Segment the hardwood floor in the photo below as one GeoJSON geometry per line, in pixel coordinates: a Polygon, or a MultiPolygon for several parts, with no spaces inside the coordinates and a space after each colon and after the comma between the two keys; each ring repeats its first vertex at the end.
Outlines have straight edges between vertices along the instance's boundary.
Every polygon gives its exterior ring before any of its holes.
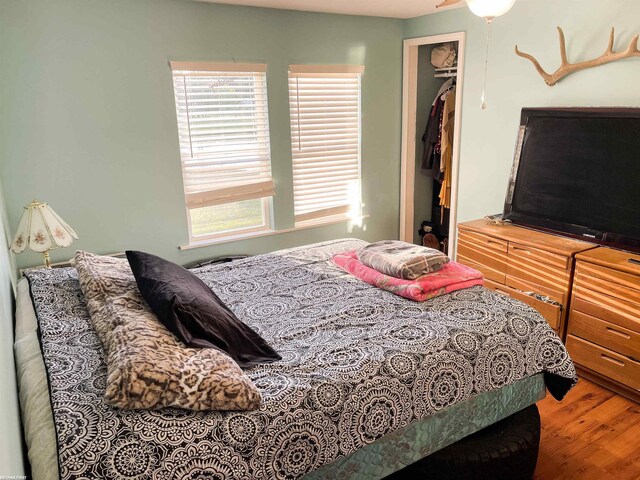
{"type": "Polygon", "coordinates": [[[542,425],[540,451],[534,480],[636,480],[640,478],[640,405],[619,395],[581,378],[579,382],[561,403],[549,396],[538,403],[542,425]]]}

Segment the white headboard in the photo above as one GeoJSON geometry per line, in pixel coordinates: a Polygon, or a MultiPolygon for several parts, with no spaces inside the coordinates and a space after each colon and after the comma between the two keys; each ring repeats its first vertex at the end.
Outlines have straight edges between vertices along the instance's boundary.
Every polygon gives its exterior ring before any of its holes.
{"type": "Polygon", "coordinates": [[[5,205],[1,182],[0,183],[0,393],[0,410],[3,414],[3,423],[0,432],[0,472],[5,478],[24,475],[21,429],[17,387],[14,362],[13,345],[14,338],[13,303],[15,296],[16,270],[12,255],[8,249],[10,235],[8,227],[5,205]]]}

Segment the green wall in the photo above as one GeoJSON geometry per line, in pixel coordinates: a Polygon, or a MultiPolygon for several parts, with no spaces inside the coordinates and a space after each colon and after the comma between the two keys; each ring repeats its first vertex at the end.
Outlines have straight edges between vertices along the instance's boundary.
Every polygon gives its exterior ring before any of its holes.
{"type": "Polygon", "coordinates": [[[634,34],[640,33],[640,0],[518,0],[512,10],[493,21],[489,69],[487,110],[480,109],[486,28],[484,20],[474,16],[466,7],[408,20],[404,23],[404,37],[410,38],[461,31],[467,32],[461,136],[458,221],[466,221],[501,211],[512,161],[521,108],[549,106],[640,106],[640,58],[629,59],[574,74],[562,80],[554,87],[547,86],[528,60],[516,56],[513,49],[516,44],[524,51],[533,54],[548,71],[554,71],[560,64],[556,25],[563,27],[567,40],[568,60],[577,61],[596,57],[603,53],[607,45],[610,27],[616,27],[616,48],[625,49],[634,34]]]}
{"type": "MultiPolygon", "coordinates": [[[[183,263],[228,253],[258,253],[284,247],[351,235],[370,239],[398,237],[402,29],[401,20],[310,13],[166,0],[0,0],[0,61],[3,69],[0,87],[0,175],[4,178],[10,225],[15,230],[23,206],[33,198],[46,201],[76,230],[80,238],[71,248],[53,252],[54,262],[71,258],[74,248],[104,253],[140,248],[183,263]],[[253,62],[267,63],[272,160],[277,192],[274,202],[276,227],[293,227],[290,138],[287,81],[288,64],[354,63],[366,65],[362,86],[362,164],[364,212],[370,215],[362,229],[341,224],[186,251],[177,250],[188,241],[180,167],[177,131],[169,59],[253,62]]],[[[31,252],[17,256],[19,267],[40,263],[40,256],[31,252]]]]}
{"type": "MultiPolygon", "coordinates": [[[[463,8],[405,21],[228,6],[175,0],[0,0],[0,169],[11,230],[16,227],[23,205],[35,198],[48,201],[81,235],[74,247],[102,253],[141,248],[183,263],[227,253],[255,253],[352,234],[366,239],[397,238],[399,206],[401,79],[401,39],[460,31],[468,32],[463,98],[459,220],[467,220],[501,210],[522,106],[640,106],[640,59],[631,59],[571,75],[554,87],[548,88],[526,60],[514,56],[514,44],[537,56],[550,71],[560,65],[555,25],[564,26],[570,60],[597,56],[605,49],[609,27],[617,27],[617,48],[624,48],[633,34],[640,33],[640,2],[636,0],[519,0],[510,13],[494,21],[489,71],[488,110],[480,111],[485,29],[484,22],[463,8]],[[367,66],[363,84],[362,165],[366,231],[342,224],[180,252],[177,247],[188,243],[169,59],[269,63],[268,83],[273,168],[278,192],[274,200],[277,227],[293,226],[286,68],[290,63],[361,63],[367,66]]],[[[11,258],[0,251],[0,313],[3,367],[11,364],[10,284],[11,258]]],[[[7,414],[10,423],[0,438],[0,473],[20,473],[16,415],[7,414]]],[[[19,267],[39,263],[41,257],[31,253],[18,256],[19,267]]],[[[0,369],[0,385],[13,385],[12,367],[0,369]]],[[[2,412],[16,411],[15,398],[7,396],[0,405],[2,412]]],[[[73,248],[54,253],[56,262],[71,257],[73,248]]]]}
{"type": "MultiPolygon", "coordinates": [[[[554,87],[547,87],[527,61],[513,55],[514,44],[536,55],[550,71],[559,65],[556,25],[564,26],[570,59],[583,59],[599,55],[606,45],[609,26],[617,26],[617,48],[624,48],[633,33],[640,32],[640,3],[636,0],[519,0],[510,12],[494,21],[490,56],[487,110],[480,110],[485,30],[484,22],[464,7],[406,21],[230,6],[175,0],[0,0],[0,58],[3,68],[0,86],[0,174],[4,179],[10,226],[14,230],[23,205],[35,197],[49,202],[80,234],[74,247],[104,253],[132,248],[149,250],[182,263],[228,253],[255,253],[352,234],[367,239],[395,238],[398,234],[401,85],[401,39],[459,31],[468,32],[463,97],[459,219],[463,221],[501,210],[516,137],[520,109],[525,106],[640,105],[640,60],[631,59],[571,75],[554,87]],[[367,67],[363,82],[363,199],[368,216],[364,229],[341,224],[185,251],[176,248],[187,243],[187,228],[182,189],[169,59],[256,62],[269,63],[268,81],[273,171],[278,185],[274,203],[277,228],[293,226],[286,68],[289,63],[363,63],[367,67]]],[[[19,267],[39,263],[39,256],[29,252],[18,257],[19,267]]],[[[54,261],[70,258],[74,249],[53,252],[54,261]]]]}

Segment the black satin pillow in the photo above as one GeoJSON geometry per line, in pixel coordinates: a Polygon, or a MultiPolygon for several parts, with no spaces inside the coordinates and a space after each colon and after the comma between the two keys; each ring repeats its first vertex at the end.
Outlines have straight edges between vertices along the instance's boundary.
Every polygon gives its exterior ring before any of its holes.
{"type": "Polygon", "coordinates": [[[227,353],[242,367],[248,367],[280,360],[280,355],[272,349],[262,337],[241,321],[234,314],[202,280],[185,268],[151,254],[137,251],[127,251],[126,255],[140,292],[162,324],[190,348],[217,348],[227,353]]]}

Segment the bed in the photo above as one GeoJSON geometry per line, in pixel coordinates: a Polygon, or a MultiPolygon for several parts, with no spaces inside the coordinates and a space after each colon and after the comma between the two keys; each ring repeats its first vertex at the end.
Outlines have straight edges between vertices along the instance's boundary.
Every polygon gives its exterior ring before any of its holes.
{"type": "Polygon", "coordinates": [[[344,239],[295,248],[194,270],[238,316],[268,341],[283,357],[281,361],[245,370],[262,394],[263,402],[259,410],[247,412],[196,412],[172,409],[150,411],[120,410],[108,406],[104,399],[106,369],[102,347],[92,327],[74,268],[29,270],[27,282],[19,285],[15,347],[26,440],[34,479],[180,479],[184,478],[249,479],[303,478],[308,479],[380,479],[455,441],[528,406],[544,396],[546,388],[559,399],[576,383],[575,369],[561,341],[537,312],[520,302],[476,286],[418,304],[365,284],[329,262],[333,255],[363,246],[362,240],[344,239]]]}

